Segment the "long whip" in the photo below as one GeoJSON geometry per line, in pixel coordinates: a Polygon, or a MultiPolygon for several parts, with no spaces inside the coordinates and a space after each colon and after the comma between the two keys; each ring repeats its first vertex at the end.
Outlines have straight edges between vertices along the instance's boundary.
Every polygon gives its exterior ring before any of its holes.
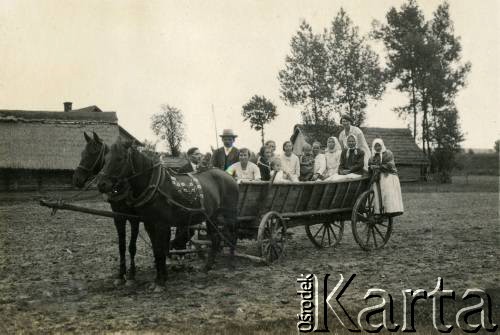
{"type": "Polygon", "coordinates": [[[216,119],[214,110],[214,106],[212,103],[211,107],[214,123],[215,132],[216,144],[216,148],[220,147],[219,146],[218,141],[218,135],[216,119]]]}

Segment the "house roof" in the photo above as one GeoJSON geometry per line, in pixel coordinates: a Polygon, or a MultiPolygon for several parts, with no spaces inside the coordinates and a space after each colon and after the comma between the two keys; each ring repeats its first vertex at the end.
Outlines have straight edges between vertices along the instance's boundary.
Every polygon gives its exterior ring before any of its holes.
{"type": "MultiPolygon", "coordinates": [[[[386,147],[394,153],[396,164],[400,164],[425,165],[429,164],[427,157],[423,154],[422,150],[417,146],[409,129],[403,128],[388,128],[366,127],[361,127],[366,140],[370,147],[375,138],[382,138],[386,147]]],[[[318,127],[313,125],[296,125],[291,139],[292,143],[296,140],[297,136],[301,133],[305,136],[307,142],[312,142],[318,139],[324,146],[329,135],[338,137],[343,128],[337,125],[331,126],[322,126],[318,127]]]]}
{"type": "Polygon", "coordinates": [[[119,136],[134,137],[118,125],[118,120],[115,112],[103,112],[95,106],[91,106],[82,109],[65,112],[6,110],[0,110],[0,168],[60,170],[74,170],[80,161],[80,155],[85,145],[85,141],[83,135],[84,131],[90,133],[94,131],[109,145],[115,142],[119,136]]]}
{"type": "Polygon", "coordinates": [[[92,107],[88,107],[79,110],[75,110],[68,112],[44,111],[9,110],[0,110],[0,122],[38,122],[42,123],[59,122],[59,123],[66,122],[80,122],[85,121],[93,123],[112,123],[117,124],[118,120],[115,112],[96,112],[92,107]]]}

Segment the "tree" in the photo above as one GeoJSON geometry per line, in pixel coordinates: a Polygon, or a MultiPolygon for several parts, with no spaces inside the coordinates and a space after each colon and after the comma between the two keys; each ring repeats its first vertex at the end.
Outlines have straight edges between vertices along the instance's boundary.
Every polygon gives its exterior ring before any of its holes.
{"type": "MultiPolygon", "coordinates": [[[[399,11],[393,8],[386,14],[387,24],[378,26],[374,32],[374,36],[382,40],[388,52],[388,73],[389,77],[398,81],[397,89],[409,94],[410,98],[409,104],[396,109],[400,116],[412,114],[414,121],[413,127],[415,139],[417,132],[417,116],[420,115],[421,125],[421,138],[423,152],[437,165],[436,169],[442,171],[453,168],[455,152],[463,139],[458,120],[458,113],[454,101],[457,94],[465,85],[465,78],[471,67],[470,63],[461,64],[461,47],[459,37],[455,36],[452,22],[449,13],[449,4],[445,2],[438,7],[433,15],[433,19],[427,22],[415,0],[409,0],[399,11]],[[433,157],[433,149],[446,164],[442,164],[433,157]],[[445,129],[443,125],[451,128],[445,129]]],[[[442,181],[447,182],[452,179],[445,176],[442,181]]]]}
{"type": "Polygon", "coordinates": [[[144,153],[145,154],[149,157],[153,159],[158,160],[159,158],[159,154],[156,150],[157,142],[154,142],[147,139],[144,139],[142,143],[143,143],[143,146],[139,147],[140,152],[144,153]]]}
{"type": "Polygon", "coordinates": [[[251,128],[261,132],[261,137],[262,145],[264,145],[264,128],[265,124],[269,123],[277,117],[276,106],[270,101],[263,96],[254,95],[242,108],[242,114],[245,121],[249,121],[251,128]]]}
{"type": "Polygon", "coordinates": [[[433,124],[432,139],[435,145],[435,148],[431,156],[432,167],[434,171],[438,173],[439,181],[443,183],[451,183],[451,172],[456,165],[455,157],[458,152],[460,152],[460,142],[463,142],[464,136],[459,125],[459,117],[456,108],[451,108],[440,112],[440,117],[433,120],[433,124]]]}
{"type": "Polygon", "coordinates": [[[495,152],[498,153],[500,152],[500,139],[498,140],[496,140],[494,146],[495,152]]]}
{"type": "MultiPolygon", "coordinates": [[[[428,44],[432,45],[433,57],[429,63],[430,67],[429,72],[424,81],[424,86],[426,90],[427,100],[428,105],[423,105],[423,125],[425,125],[429,134],[424,138],[427,143],[427,152],[431,153],[431,138],[437,136],[431,134],[433,130],[431,126],[433,122],[439,122],[440,117],[445,119],[440,121],[446,123],[450,112],[459,114],[456,109],[454,101],[457,94],[465,85],[466,76],[471,68],[471,64],[468,62],[461,64],[461,48],[460,39],[454,35],[454,31],[453,24],[449,15],[449,4],[445,2],[438,7],[434,14],[429,26],[430,27],[428,40],[428,44]]],[[[457,128],[456,132],[460,133],[459,124],[457,121],[453,126],[457,128]]],[[[456,145],[463,140],[463,136],[458,136],[456,145]]]]}
{"type": "Polygon", "coordinates": [[[422,12],[414,0],[411,0],[407,3],[402,5],[399,11],[392,7],[386,15],[387,23],[383,25],[374,21],[374,28],[373,36],[378,39],[382,40],[387,50],[387,67],[386,74],[390,80],[398,79],[397,89],[410,95],[410,100],[408,105],[397,108],[396,111],[401,117],[411,113],[413,117],[413,133],[415,140],[417,135],[417,117],[419,110],[420,99],[418,95],[422,87],[423,65],[425,62],[427,49],[425,48],[426,40],[426,35],[428,27],[422,12]]]}
{"type": "Polygon", "coordinates": [[[331,120],[330,115],[332,111],[330,100],[332,88],[329,85],[327,75],[327,53],[321,35],[314,34],[310,25],[305,21],[303,21],[296,35],[292,37],[291,44],[291,55],[286,56],[285,65],[285,69],[280,71],[278,77],[280,84],[281,97],[288,105],[295,106],[299,105],[303,108],[301,112],[304,123],[309,124],[328,124],[331,120]]]}
{"type": "Polygon", "coordinates": [[[173,156],[179,156],[181,143],[184,139],[184,118],[182,112],[178,109],[172,106],[165,104],[160,105],[161,112],[152,116],[151,119],[151,127],[154,133],[162,139],[166,141],[167,146],[173,156]]]}
{"type": "Polygon", "coordinates": [[[385,88],[384,73],[379,64],[379,57],[367,44],[364,37],[359,35],[359,28],[355,26],[342,7],[330,26],[330,30],[325,31],[325,42],[328,58],[329,87],[333,87],[331,101],[334,105],[336,111],[340,114],[346,113],[352,117],[355,125],[361,125],[365,118],[368,97],[376,99],[380,98],[385,88]]]}

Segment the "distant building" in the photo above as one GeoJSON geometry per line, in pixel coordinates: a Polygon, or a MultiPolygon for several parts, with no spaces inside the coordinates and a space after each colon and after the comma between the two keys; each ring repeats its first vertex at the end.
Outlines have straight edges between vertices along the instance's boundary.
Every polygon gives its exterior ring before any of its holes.
{"type": "Polygon", "coordinates": [[[86,143],[83,135],[84,131],[90,133],[94,131],[109,145],[119,138],[130,140],[136,140],[133,136],[120,126],[115,112],[103,112],[96,106],[91,106],[80,109],[73,110],[70,103],[64,103],[64,112],[48,111],[0,110],[0,191],[21,190],[36,190],[63,189],[72,188],[72,175],[80,160],[80,155],[86,143]]]}
{"type": "MultiPolygon", "coordinates": [[[[375,138],[382,138],[387,148],[394,153],[395,160],[399,175],[401,181],[414,181],[422,179],[428,169],[430,163],[419,147],[417,146],[409,129],[403,128],[385,128],[361,127],[367,142],[371,150],[371,144],[375,138]]],[[[311,144],[316,140],[320,141],[324,147],[326,144],[327,138],[331,136],[338,136],[343,128],[339,126],[328,127],[309,125],[295,125],[291,138],[294,148],[294,152],[299,155],[302,151],[302,146],[306,141],[311,144]]]]}

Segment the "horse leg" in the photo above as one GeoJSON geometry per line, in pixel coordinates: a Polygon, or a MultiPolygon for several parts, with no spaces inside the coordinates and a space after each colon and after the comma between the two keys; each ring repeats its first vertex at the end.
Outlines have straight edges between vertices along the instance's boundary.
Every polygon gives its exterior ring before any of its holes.
{"type": "Polygon", "coordinates": [[[166,263],[166,255],[168,251],[169,242],[170,238],[170,226],[166,225],[162,222],[155,223],[155,230],[153,248],[157,273],[157,276],[155,282],[155,291],[160,292],[164,290],[164,288],[167,276],[166,263]]]}
{"type": "Polygon", "coordinates": [[[216,216],[213,217],[206,221],[207,235],[211,241],[211,245],[208,257],[204,267],[204,271],[207,272],[212,269],[215,262],[216,255],[219,250],[221,240],[218,231],[214,226],[217,222],[216,216]]]}
{"type": "Polygon", "coordinates": [[[115,219],[114,221],[118,236],[119,255],[120,259],[119,272],[117,279],[114,284],[119,284],[123,282],[125,278],[126,272],[126,220],[120,219],[115,219]]]}
{"type": "Polygon", "coordinates": [[[137,239],[139,231],[139,228],[140,222],[136,220],[132,220],[131,222],[130,220],[131,228],[131,235],[129,244],[130,266],[129,270],[127,274],[127,281],[133,281],[135,280],[136,268],[135,264],[136,246],[137,239]]]}
{"type": "Polygon", "coordinates": [[[237,211],[230,209],[223,210],[224,223],[228,232],[229,233],[227,237],[230,250],[229,266],[232,270],[234,268],[235,250],[237,242],[237,211]]]}

